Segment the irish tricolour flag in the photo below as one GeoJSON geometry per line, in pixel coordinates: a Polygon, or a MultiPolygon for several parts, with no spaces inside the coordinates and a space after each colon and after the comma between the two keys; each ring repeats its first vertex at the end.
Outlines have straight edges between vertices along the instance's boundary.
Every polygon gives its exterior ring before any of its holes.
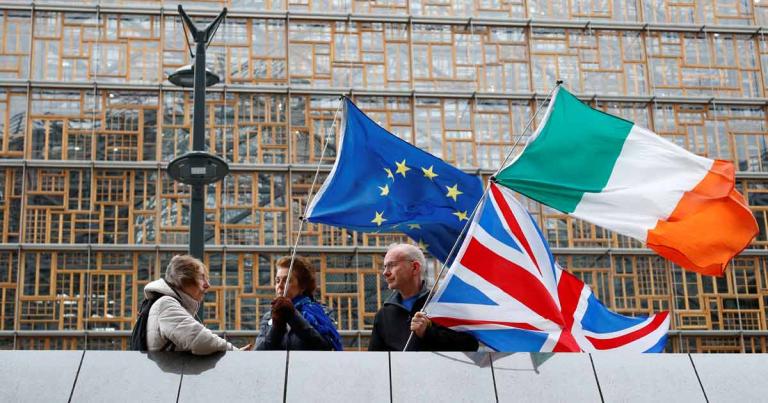
{"type": "Polygon", "coordinates": [[[721,275],[730,259],[744,249],[758,232],[757,224],[742,196],[734,189],[735,174],[732,162],[704,158],[694,154],[631,122],[590,108],[560,86],[555,92],[542,123],[519,156],[496,176],[498,182],[542,203],[575,217],[642,241],[659,254],[687,269],[709,275],[721,275]]]}

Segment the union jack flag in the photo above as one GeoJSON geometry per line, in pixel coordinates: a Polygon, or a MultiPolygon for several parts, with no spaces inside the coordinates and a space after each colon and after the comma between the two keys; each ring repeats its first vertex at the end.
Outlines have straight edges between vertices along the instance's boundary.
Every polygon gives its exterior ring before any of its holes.
{"type": "Polygon", "coordinates": [[[593,294],[590,288],[575,276],[563,270],[555,261],[547,243],[531,215],[515,199],[511,191],[493,184],[475,215],[457,256],[428,306],[428,314],[434,322],[455,330],[470,332],[480,341],[497,351],[582,351],[615,350],[629,352],[661,352],[665,347],[669,325],[669,312],[663,312],[647,317],[627,317],[608,310],[593,294]]]}

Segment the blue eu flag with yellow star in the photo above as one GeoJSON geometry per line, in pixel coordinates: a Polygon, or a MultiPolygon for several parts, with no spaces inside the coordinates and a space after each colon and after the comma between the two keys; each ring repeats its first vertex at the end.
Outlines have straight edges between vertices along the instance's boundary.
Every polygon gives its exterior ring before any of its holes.
{"type": "Polygon", "coordinates": [[[399,231],[406,234],[434,256],[444,262],[483,193],[482,183],[477,177],[469,175],[438,158],[406,142],[379,126],[361,111],[349,99],[345,98],[341,144],[333,169],[310,204],[307,214],[308,221],[342,227],[359,231],[399,231]]]}

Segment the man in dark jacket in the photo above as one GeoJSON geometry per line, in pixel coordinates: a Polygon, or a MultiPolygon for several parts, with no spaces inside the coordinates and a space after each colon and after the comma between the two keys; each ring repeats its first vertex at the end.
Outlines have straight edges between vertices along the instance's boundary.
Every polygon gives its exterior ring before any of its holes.
{"type": "Polygon", "coordinates": [[[429,318],[421,311],[430,292],[422,278],[422,270],[425,266],[425,257],[419,248],[408,244],[397,244],[389,247],[384,259],[383,274],[389,289],[396,291],[385,302],[375,316],[369,351],[403,351],[412,330],[414,334],[406,351],[474,351],[478,349],[478,342],[471,334],[454,331],[431,322],[429,318]]]}

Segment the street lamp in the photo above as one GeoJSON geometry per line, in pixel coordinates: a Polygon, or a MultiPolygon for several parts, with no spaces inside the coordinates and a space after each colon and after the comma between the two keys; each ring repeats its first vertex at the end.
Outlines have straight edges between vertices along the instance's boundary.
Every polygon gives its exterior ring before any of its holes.
{"type": "MultiPolygon", "coordinates": [[[[193,55],[194,59],[194,65],[185,66],[177,70],[169,76],[169,81],[175,85],[182,87],[193,87],[193,114],[192,151],[178,157],[169,163],[167,170],[168,174],[176,181],[190,185],[192,189],[191,196],[189,254],[202,260],[204,251],[204,202],[203,197],[205,186],[223,179],[229,173],[229,167],[226,161],[222,158],[204,151],[205,138],[204,134],[205,98],[206,87],[214,85],[220,81],[219,77],[205,67],[207,46],[227,12],[226,7],[204,30],[199,30],[184,11],[180,4],[178,10],[184,25],[188,29],[196,45],[196,51],[193,55]]],[[[191,53],[191,46],[187,37],[188,44],[191,53]]]]}
{"type": "MultiPolygon", "coordinates": [[[[168,79],[173,84],[180,87],[190,88],[194,87],[194,64],[190,64],[181,67],[169,75],[168,79]]],[[[205,87],[209,87],[219,83],[221,78],[210,70],[206,68],[205,79],[205,87]]]]}

